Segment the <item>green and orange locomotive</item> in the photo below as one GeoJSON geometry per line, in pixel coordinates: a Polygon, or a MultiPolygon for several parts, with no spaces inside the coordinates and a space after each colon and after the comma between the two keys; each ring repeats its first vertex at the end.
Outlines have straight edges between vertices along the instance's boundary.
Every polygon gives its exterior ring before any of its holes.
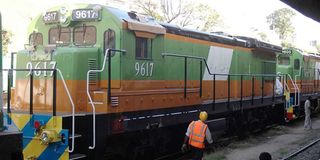
{"type": "MultiPolygon", "coordinates": [[[[285,106],[287,111],[287,117],[286,115],[287,120],[295,119],[299,117],[304,114],[303,102],[310,96],[314,99],[318,99],[318,95],[320,90],[319,78],[320,68],[320,56],[316,54],[312,53],[307,53],[299,49],[291,48],[285,48],[282,53],[277,56],[277,73],[284,74],[289,77],[287,83],[286,87],[288,92],[286,96],[287,102],[285,106]]],[[[314,102],[313,106],[317,106],[318,102],[314,102]]]]}
{"type": "Polygon", "coordinates": [[[29,27],[29,43],[24,50],[16,53],[16,67],[4,71],[9,71],[8,103],[6,113],[9,121],[23,133],[23,154],[26,159],[153,159],[178,150],[182,141],[187,124],[196,118],[200,111],[207,111],[209,115],[208,125],[213,132],[221,129],[230,134],[239,133],[244,130],[252,130],[269,124],[284,121],[285,101],[283,94],[291,90],[283,86],[283,91],[279,93],[275,92],[277,80],[284,86],[290,82],[283,74],[277,74],[277,55],[283,52],[281,47],[246,37],[236,37],[212,33],[201,32],[178,27],[174,25],[157,22],[153,18],[100,5],[75,4],[55,7],[34,19],[29,27]],[[10,87],[14,79],[15,85],[10,87]]]}

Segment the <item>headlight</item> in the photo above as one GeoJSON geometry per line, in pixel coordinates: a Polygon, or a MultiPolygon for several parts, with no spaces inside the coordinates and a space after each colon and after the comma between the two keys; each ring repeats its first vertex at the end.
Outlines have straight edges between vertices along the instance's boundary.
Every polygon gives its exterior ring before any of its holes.
{"type": "Polygon", "coordinates": [[[43,130],[39,137],[41,141],[41,144],[49,145],[47,144],[51,143],[61,141],[61,137],[60,139],[59,133],[58,135],[55,130],[43,130]]]}
{"type": "Polygon", "coordinates": [[[47,133],[46,132],[42,132],[44,133],[41,133],[40,138],[41,142],[44,144],[49,144],[51,141],[47,133]]]}

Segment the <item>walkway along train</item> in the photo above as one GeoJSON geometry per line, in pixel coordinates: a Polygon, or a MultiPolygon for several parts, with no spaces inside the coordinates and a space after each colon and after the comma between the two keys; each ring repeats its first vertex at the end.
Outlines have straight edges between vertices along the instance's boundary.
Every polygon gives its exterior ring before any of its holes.
{"type": "MultiPolygon", "coordinates": [[[[153,159],[179,149],[188,123],[197,118],[198,113],[203,110],[209,113],[208,125],[213,132],[224,127],[227,134],[234,134],[246,130],[250,131],[268,124],[291,120],[299,109],[298,104],[305,99],[305,92],[317,99],[319,90],[318,73],[311,77],[299,77],[295,80],[291,78],[302,73],[295,70],[296,66],[291,63],[291,55],[286,55],[290,62],[284,66],[281,57],[277,63],[277,55],[283,56],[281,47],[246,37],[235,37],[196,31],[178,27],[174,25],[156,22],[152,18],[100,5],[89,5],[79,4],[54,7],[34,19],[29,28],[29,44],[23,50],[16,53],[16,67],[2,70],[8,73],[8,100],[6,110],[7,121],[12,121],[11,125],[17,127],[23,134],[23,158],[50,159],[73,159],[77,158],[92,159],[153,159]],[[305,78],[308,83],[314,82],[313,90],[303,89],[305,78]],[[281,83],[282,88],[280,92],[275,92],[276,83],[281,83]]],[[[295,55],[299,55],[301,71],[305,63],[311,64],[303,58],[308,56],[292,49],[288,49],[295,55]]],[[[313,60],[318,61],[318,56],[311,56],[313,60]]]]}

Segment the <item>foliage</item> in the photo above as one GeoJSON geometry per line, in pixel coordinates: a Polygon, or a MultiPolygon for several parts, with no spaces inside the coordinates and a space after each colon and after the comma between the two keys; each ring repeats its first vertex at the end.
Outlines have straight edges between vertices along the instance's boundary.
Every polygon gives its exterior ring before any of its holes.
{"type": "Polygon", "coordinates": [[[282,41],[281,44],[282,47],[293,48],[295,47],[293,43],[286,41],[282,41]]]}
{"type": "Polygon", "coordinates": [[[287,45],[293,41],[294,37],[295,28],[292,25],[291,19],[296,15],[293,11],[287,8],[283,8],[275,11],[266,17],[267,21],[270,25],[269,24],[270,29],[275,31],[279,36],[279,39],[283,41],[281,42],[285,45],[287,45]]]}
{"type": "Polygon", "coordinates": [[[13,35],[12,32],[4,29],[2,31],[2,45],[3,53],[4,55],[8,53],[8,45],[12,43],[11,39],[13,35]]]}
{"type": "Polygon", "coordinates": [[[316,46],[317,52],[320,53],[320,44],[319,44],[317,45],[316,46]]]}
{"type": "Polygon", "coordinates": [[[195,4],[194,2],[187,0],[136,0],[135,3],[137,6],[138,12],[142,12],[142,13],[153,17],[157,20],[163,22],[176,24],[182,27],[191,27],[199,29],[203,31],[212,31],[214,27],[221,23],[220,17],[218,13],[209,6],[204,4],[195,4]]]}
{"type": "Polygon", "coordinates": [[[266,42],[269,42],[268,38],[266,33],[262,32],[257,33],[258,35],[261,39],[262,40],[266,42]]]}

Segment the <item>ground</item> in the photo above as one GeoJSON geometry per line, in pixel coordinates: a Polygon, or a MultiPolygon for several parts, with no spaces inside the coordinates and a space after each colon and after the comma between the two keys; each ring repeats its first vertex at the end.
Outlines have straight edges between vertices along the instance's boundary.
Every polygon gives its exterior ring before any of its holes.
{"type": "Polygon", "coordinates": [[[303,119],[290,123],[284,126],[276,126],[269,129],[260,134],[255,135],[251,135],[247,138],[243,140],[234,142],[223,148],[217,150],[213,153],[207,153],[204,158],[206,160],[257,160],[261,152],[267,152],[271,153],[273,159],[279,159],[283,158],[287,155],[299,149],[300,147],[309,143],[313,140],[320,137],[320,115],[315,115],[312,119],[313,130],[308,131],[303,129],[303,119]]]}

